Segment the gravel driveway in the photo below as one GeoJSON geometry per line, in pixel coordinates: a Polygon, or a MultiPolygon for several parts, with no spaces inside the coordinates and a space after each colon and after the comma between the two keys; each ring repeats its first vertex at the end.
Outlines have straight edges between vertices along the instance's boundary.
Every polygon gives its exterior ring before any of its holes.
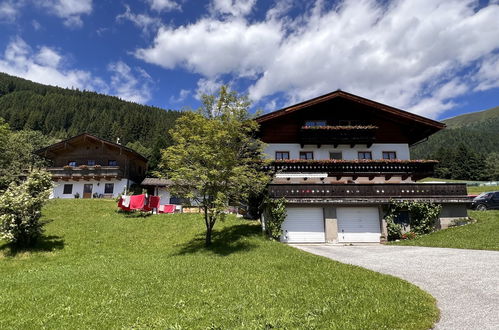
{"type": "Polygon", "coordinates": [[[441,313],[441,319],[436,325],[435,329],[499,329],[499,251],[487,251],[458,249],[376,245],[368,246],[303,245],[293,245],[299,249],[345,263],[356,265],[382,273],[389,274],[406,280],[418,286],[435,297],[441,313]]]}

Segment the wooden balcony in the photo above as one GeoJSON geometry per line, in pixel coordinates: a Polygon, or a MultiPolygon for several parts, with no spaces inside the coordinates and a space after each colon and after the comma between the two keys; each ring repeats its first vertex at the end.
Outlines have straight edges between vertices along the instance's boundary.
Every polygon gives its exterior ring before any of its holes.
{"type": "Polygon", "coordinates": [[[361,176],[373,177],[378,176],[384,176],[388,179],[393,176],[400,176],[403,178],[411,177],[416,180],[433,175],[434,167],[438,162],[431,160],[424,161],[414,160],[283,160],[281,161],[273,161],[268,167],[269,170],[278,173],[327,173],[331,177],[341,177],[350,176],[355,178],[361,176]]]}
{"type": "Polygon", "coordinates": [[[324,144],[330,144],[336,147],[340,144],[346,144],[353,148],[357,144],[365,144],[368,148],[375,142],[375,135],[378,127],[374,126],[334,126],[312,127],[305,126],[300,128],[299,137],[299,142],[302,146],[306,144],[314,144],[320,146],[324,144]]]}
{"type": "Polygon", "coordinates": [[[52,174],[52,179],[56,181],[61,180],[65,181],[70,180],[87,180],[98,180],[121,179],[124,175],[123,169],[118,166],[93,166],[73,167],[65,166],[67,167],[49,168],[46,169],[52,174]]]}
{"type": "Polygon", "coordinates": [[[409,183],[405,184],[269,184],[269,195],[274,198],[284,198],[301,202],[335,202],[340,204],[344,203],[353,202],[369,203],[375,202],[379,203],[388,202],[391,200],[428,200],[436,202],[455,202],[466,203],[470,202],[465,184],[446,183],[436,184],[414,183],[409,183]]]}

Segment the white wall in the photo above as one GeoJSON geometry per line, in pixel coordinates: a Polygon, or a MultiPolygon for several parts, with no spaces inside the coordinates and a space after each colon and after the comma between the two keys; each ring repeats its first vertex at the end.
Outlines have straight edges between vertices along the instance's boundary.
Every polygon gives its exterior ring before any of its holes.
{"type": "Polygon", "coordinates": [[[342,152],[343,158],[345,160],[354,160],[358,159],[358,151],[371,151],[373,159],[382,159],[382,151],[395,151],[397,155],[397,159],[404,160],[409,160],[410,158],[409,148],[408,144],[373,144],[369,149],[364,145],[356,145],[352,148],[348,145],[340,145],[336,148],[332,145],[323,145],[319,148],[315,145],[305,145],[302,149],[300,144],[268,144],[265,149],[265,154],[268,159],[275,159],[275,151],[290,151],[290,159],[299,159],[299,151],[314,151],[314,160],[322,160],[329,159],[329,152],[342,152]]]}
{"type": "Polygon", "coordinates": [[[84,184],[93,184],[93,188],[92,193],[104,194],[105,183],[114,183],[113,197],[116,197],[123,192],[124,189],[127,185],[127,180],[130,186],[133,182],[133,181],[125,179],[119,180],[103,180],[99,181],[93,180],[85,181],[79,180],[81,181],[60,181],[56,182],[51,195],[50,198],[74,198],[74,194],[78,192],[81,199],[83,196],[83,188],[84,184]],[[73,184],[72,194],[63,194],[63,189],[65,184],[73,184]]]}
{"type": "Polygon", "coordinates": [[[165,188],[161,187],[157,189],[157,194],[160,198],[160,204],[164,205],[165,204],[170,204],[170,199],[171,195],[170,192],[165,188]]]}

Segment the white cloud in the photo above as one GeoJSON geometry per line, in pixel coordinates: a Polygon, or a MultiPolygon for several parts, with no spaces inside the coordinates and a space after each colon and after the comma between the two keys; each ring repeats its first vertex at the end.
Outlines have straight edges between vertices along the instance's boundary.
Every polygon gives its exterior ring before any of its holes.
{"type": "Polygon", "coordinates": [[[181,66],[207,77],[213,77],[225,73],[236,73],[242,76],[250,76],[262,71],[275,55],[278,50],[278,44],[280,40],[280,25],[273,22],[266,22],[250,24],[243,20],[218,21],[210,18],[204,18],[192,25],[182,26],[176,29],[168,27],[160,27],[152,47],[145,49],[140,49],[135,52],[136,56],[150,63],[157,64],[165,68],[170,69],[181,66]]]}
{"type": "Polygon", "coordinates": [[[178,97],[173,96],[173,95],[169,98],[169,102],[171,103],[178,104],[186,100],[187,98],[191,93],[191,91],[187,89],[181,89],[179,93],[178,97]]]}
{"type": "Polygon", "coordinates": [[[42,29],[42,25],[36,20],[32,20],[32,23],[31,21],[34,30],[37,31],[41,29],[42,29]]]}
{"type": "Polygon", "coordinates": [[[499,53],[486,58],[481,64],[480,68],[476,75],[472,78],[479,83],[474,90],[480,91],[484,91],[493,88],[499,87],[499,53]]]}
{"type": "Polygon", "coordinates": [[[82,15],[89,15],[92,11],[92,0],[39,0],[34,3],[47,9],[51,13],[63,19],[66,26],[72,28],[78,28],[82,26],[83,22],[81,18],[82,15]]]}
{"type": "Polygon", "coordinates": [[[90,90],[101,90],[105,89],[105,84],[101,79],[92,76],[90,72],[82,70],[64,68],[62,56],[55,50],[45,46],[41,47],[38,51],[34,51],[25,41],[20,38],[16,38],[8,44],[2,57],[0,55],[0,71],[3,72],[37,82],[67,88],[76,88],[90,90]]]}
{"type": "Polygon", "coordinates": [[[298,17],[292,18],[282,15],[292,6],[288,0],[277,1],[263,20],[248,19],[244,16],[251,11],[255,1],[213,0],[210,8],[219,12],[220,16],[203,17],[189,25],[160,28],[150,48],[138,49],[134,54],[145,61],[170,69],[181,67],[204,76],[205,82],[220,80],[221,76],[229,74],[231,79],[252,77],[255,81],[249,89],[250,97],[257,102],[283,93],[289,102],[304,100],[339,88],[372,99],[433,117],[454,106],[452,99],[476,88],[480,90],[497,86],[497,59],[490,56],[499,49],[499,7],[496,2],[481,8],[476,0],[403,0],[384,3],[373,0],[345,0],[331,7],[318,0],[298,17]],[[462,74],[477,71],[476,75],[462,74]]]}
{"type": "Polygon", "coordinates": [[[148,15],[144,14],[135,14],[131,12],[130,6],[125,5],[125,12],[121,14],[116,17],[116,21],[128,20],[141,29],[143,33],[147,34],[153,30],[157,29],[161,24],[161,22],[159,18],[152,17],[148,15]]]}
{"type": "Polygon", "coordinates": [[[165,12],[176,10],[181,10],[181,6],[176,1],[172,0],[146,0],[149,5],[150,5],[151,9],[160,12],[167,11],[165,12]]]}
{"type": "Polygon", "coordinates": [[[211,11],[216,14],[226,14],[234,16],[245,16],[249,14],[253,8],[256,3],[256,0],[213,0],[210,6],[211,11]]]}
{"type": "Polygon", "coordinates": [[[138,103],[145,103],[151,99],[151,89],[152,79],[143,69],[139,68],[135,69],[138,74],[134,74],[133,70],[126,63],[119,61],[108,64],[108,70],[112,73],[110,86],[111,88],[111,93],[125,100],[126,100],[138,103]]]}
{"type": "Polygon", "coordinates": [[[0,22],[7,22],[12,23],[10,22],[16,21],[15,20],[19,14],[19,10],[22,5],[23,5],[23,1],[20,1],[7,0],[0,2],[0,22]]]}
{"type": "Polygon", "coordinates": [[[199,79],[197,83],[196,96],[195,96],[197,100],[201,100],[201,96],[205,94],[208,95],[212,95],[216,93],[220,88],[223,84],[221,81],[202,78],[200,79],[199,79]]]}

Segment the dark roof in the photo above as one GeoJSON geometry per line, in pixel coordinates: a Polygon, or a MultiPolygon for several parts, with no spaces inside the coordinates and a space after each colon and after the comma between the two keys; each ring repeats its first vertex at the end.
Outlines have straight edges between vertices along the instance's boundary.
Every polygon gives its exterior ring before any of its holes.
{"type": "Polygon", "coordinates": [[[399,109],[373,101],[356,95],[339,90],[332,92],[282,109],[261,116],[255,119],[257,122],[262,123],[272,119],[286,115],[320,103],[322,103],[337,98],[341,98],[353,101],[354,102],[366,105],[384,112],[400,117],[418,122],[425,125],[431,126],[439,130],[445,128],[445,124],[425,117],[421,116],[399,109]]]}
{"type": "Polygon", "coordinates": [[[156,186],[163,187],[170,186],[172,183],[172,181],[168,179],[158,178],[146,178],[142,181],[141,185],[144,186],[156,186]]]}
{"type": "Polygon", "coordinates": [[[37,150],[33,152],[39,155],[44,156],[46,151],[56,150],[64,147],[66,143],[70,143],[77,140],[82,139],[91,139],[108,145],[114,147],[119,148],[134,155],[135,156],[147,162],[147,158],[142,155],[134,150],[117,143],[98,137],[88,133],[84,133],[77,135],[67,139],[59,142],[37,150]]]}

